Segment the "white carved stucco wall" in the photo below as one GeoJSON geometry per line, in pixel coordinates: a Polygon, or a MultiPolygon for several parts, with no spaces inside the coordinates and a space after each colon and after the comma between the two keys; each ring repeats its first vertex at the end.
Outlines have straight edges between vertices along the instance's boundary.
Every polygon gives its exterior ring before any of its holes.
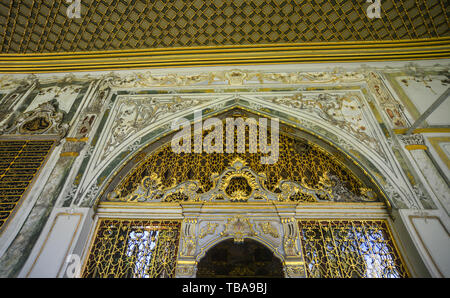
{"type": "MultiPolygon", "coordinates": [[[[139,150],[170,131],[170,125],[173,119],[190,115],[196,110],[207,112],[218,112],[229,107],[225,102],[273,117],[282,116],[285,122],[314,133],[331,142],[360,163],[382,188],[394,209],[420,211],[426,215],[427,210],[440,210],[438,217],[445,227],[448,223],[448,187],[433,163],[423,156],[423,151],[410,151],[405,149],[405,140],[393,133],[393,129],[406,128],[415,120],[404,106],[402,100],[385,76],[389,73],[411,70],[411,65],[406,63],[393,63],[386,65],[342,65],[338,68],[307,66],[252,67],[236,69],[231,67],[178,70],[132,71],[109,73],[25,76],[0,76],[0,90],[5,94],[1,100],[11,105],[2,108],[0,124],[4,125],[7,119],[35,89],[62,81],[77,87],[84,82],[88,86],[69,122],[69,131],[54,152],[53,162],[49,162],[39,177],[41,186],[36,186],[36,191],[21,208],[1,237],[0,263],[14,255],[16,247],[26,242],[26,237],[33,233],[31,228],[28,234],[20,229],[31,215],[42,213],[32,211],[34,203],[40,197],[47,195],[42,189],[49,175],[59,164],[58,155],[65,152],[72,153],[72,162],[54,204],[48,207],[51,212],[47,222],[36,242],[20,272],[21,276],[39,274],[39,267],[49,248],[44,243],[62,231],[51,228],[62,209],[85,215],[97,203],[99,196],[116,171],[139,150]],[[262,91],[270,88],[274,89],[291,88],[281,92],[262,91]],[[146,89],[155,91],[145,94],[146,89]],[[207,88],[209,92],[198,93],[207,88]]],[[[447,264],[434,261],[432,253],[427,255],[425,246],[434,238],[426,238],[421,245],[416,239],[424,230],[413,228],[405,221],[408,231],[432,276],[447,275],[447,264]]],[[[84,233],[79,232],[70,244],[62,244],[67,252],[87,253],[85,247],[89,241],[88,231],[92,226],[92,220],[85,216],[82,223],[75,224],[86,228],[84,233]]],[[[74,103],[73,92],[63,92],[46,88],[48,98],[57,96],[62,111],[68,112],[74,103]]],[[[422,63],[420,67],[428,71],[448,71],[448,62],[435,66],[431,63],[422,63]]],[[[212,240],[212,235],[205,235],[196,247],[207,247],[212,240]]],[[[197,219],[196,236],[211,221],[197,219]]],[[[60,276],[64,276],[64,267],[59,259],[54,261],[60,276]]],[[[8,263],[2,274],[12,274],[16,265],[8,263]]],[[[283,223],[278,219],[273,221],[283,238],[283,223]]],[[[438,243],[445,243],[444,233],[436,233],[438,243]]],[[[42,95],[28,106],[29,111],[43,99],[42,95]]],[[[269,237],[265,240],[275,248],[277,240],[269,237]]],[[[233,217],[224,218],[219,225],[223,225],[233,217]]],[[[441,258],[443,254],[438,251],[433,253],[441,258]]],[[[249,219],[257,227],[259,222],[249,219]]],[[[197,251],[193,254],[199,256],[202,252],[197,251]]],[[[181,218],[189,219],[184,215],[177,215],[181,218]]]]}

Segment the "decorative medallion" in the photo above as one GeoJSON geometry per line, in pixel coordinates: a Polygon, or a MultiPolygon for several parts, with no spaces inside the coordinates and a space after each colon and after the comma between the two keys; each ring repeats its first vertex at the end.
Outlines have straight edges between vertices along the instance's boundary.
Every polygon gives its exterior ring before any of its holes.
{"type": "Polygon", "coordinates": [[[0,134],[36,134],[57,135],[62,139],[68,131],[69,125],[63,123],[64,114],[57,107],[56,101],[50,101],[41,104],[35,109],[29,112],[24,113],[16,118],[11,126],[10,124],[0,128],[0,134]]]}

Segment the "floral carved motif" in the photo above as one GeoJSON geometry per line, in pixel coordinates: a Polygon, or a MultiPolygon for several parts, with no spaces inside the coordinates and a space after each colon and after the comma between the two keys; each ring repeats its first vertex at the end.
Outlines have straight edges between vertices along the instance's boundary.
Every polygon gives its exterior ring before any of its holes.
{"type": "Polygon", "coordinates": [[[220,174],[215,173],[210,177],[216,187],[207,192],[200,193],[200,182],[188,180],[177,185],[174,178],[171,186],[165,187],[157,174],[153,173],[149,176],[145,176],[136,190],[126,196],[122,196],[120,189],[115,190],[107,195],[107,200],[112,201],[135,202],[145,202],[156,201],[161,202],[184,201],[239,202],[258,201],[299,201],[312,202],[325,201],[348,202],[372,202],[377,201],[377,194],[371,189],[363,187],[358,188],[359,194],[352,193],[339,178],[326,172],[321,176],[317,185],[311,186],[305,177],[300,183],[288,180],[281,180],[276,186],[276,192],[269,191],[265,186],[266,177],[263,173],[256,174],[241,158],[236,158],[227,169],[220,174]]]}
{"type": "Polygon", "coordinates": [[[256,236],[256,232],[254,230],[253,225],[248,218],[246,218],[240,215],[238,215],[229,219],[225,225],[225,229],[221,234],[222,237],[232,236],[235,242],[243,242],[246,237],[256,236]]]}
{"type": "Polygon", "coordinates": [[[228,85],[239,85],[255,83],[283,83],[288,84],[311,83],[346,83],[359,82],[364,80],[364,75],[354,72],[298,72],[270,73],[236,69],[212,72],[195,74],[173,74],[157,75],[150,72],[138,73],[131,74],[121,77],[116,74],[110,76],[105,79],[108,85],[115,88],[119,87],[126,88],[140,87],[161,86],[189,86],[204,83],[212,84],[215,83],[220,83],[228,85]]]}
{"type": "Polygon", "coordinates": [[[209,235],[211,235],[215,233],[216,229],[219,225],[218,223],[214,223],[208,222],[201,230],[199,235],[199,239],[202,239],[209,235]]]}
{"type": "Polygon", "coordinates": [[[276,227],[270,222],[259,222],[258,225],[263,233],[269,235],[274,238],[279,238],[279,233],[276,227]]]}
{"type": "Polygon", "coordinates": [[[361,141],[374,149],[379,151],[378,141],[368,133],[368,125],[363,116],[360,100],[357,95],[347,94],[343,95],[323,93],[310,95],[305,95],[301,93],[288,96],[276,97],[261,97],[275,104],[288,107],[298,111],[306,111],[310,114],[318,117],[332,125],[352,134],[361,141]]]}
{"type": "Polygon", "coordinates": [[[423,135],[419,134],[414,134],[410,135],[399,135],[399,138],[404,145],[425,145],[425,141],[423,135]]]}

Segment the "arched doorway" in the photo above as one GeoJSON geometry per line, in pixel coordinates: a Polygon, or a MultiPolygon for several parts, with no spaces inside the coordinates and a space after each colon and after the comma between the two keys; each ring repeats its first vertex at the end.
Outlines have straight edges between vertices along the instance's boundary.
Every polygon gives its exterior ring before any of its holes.
{"type": "Polygon", "coordinates": [[[228,239],[219,243],[207,251],[205,255],[198,264],[197,277],[202,278],[207,278],[214,277],[218,278],[225,277],[233,277],[237,278],[246,277],[272,277],[270,278],[284,277],[282,263],[268,248],[256,241],[251,239],[246,239],[242,242],[236,242],[232,239],[228,239]]]}

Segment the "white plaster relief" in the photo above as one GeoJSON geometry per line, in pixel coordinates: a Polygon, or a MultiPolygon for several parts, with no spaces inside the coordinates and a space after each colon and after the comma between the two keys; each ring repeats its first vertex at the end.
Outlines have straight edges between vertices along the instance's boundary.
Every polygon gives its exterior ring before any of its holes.
{"type": "MultiPolygon", "coordinates": [[[[237,73],[227,79],[227,80],[216,77],[209,86],[214,87],[217,92],[224,93],[224,85],[229,86],[239,86],[239,84],[250,84],[262,86],[262,84],[272,84],[272,86],[278,86],[284,82],[294,82],[297,84],[303,84],[306,86],[310,86],[316,84],[320,86],[321,84],[340,85],[345,82],[347,83],[358,84],[358,76],[353,79],[342,77],[338,79],[333,78],[333,72],[325,71],[329,76],[325,75],[325,79],[318,79],[320,72],[315,72],[319,75],[297,79],[301,76],[294,70],[299,69],[299,65],[291,68],[287,67],[290,71],[285,71],[285,75],[276,74],[274,75],[267,72],[267,67],[264,71],[268,74],[266,74],[261,82],[257,76],[252,74],[248,75],[247,74],[243,80],[244,75],[237,73]],[[288,72],[297,73],[293,75],[288,72]],[[273,80],[269,77],[272,75],[273,80]]],[[[407,202],[407,208],[411,208],[415,206],[414,199],[410,199],[410,193],[407,187],[407,183],[400,182],[400,179],[395,178],[389,179],[388,184],[392,186],[393,192],[400,196],[399,200],[403,200],[407,202]],[[409,204],[407,200],[411,200],[409,204]]],[[[387,175],[391,174],[397,177],[401,177],[401,171],[394,165],[394,170],[387,170],[391,167],[390,165],[382,166],[383,160],[384,159],[376,157],[372,157],[370,149],[366,148],[364,152],[373,160],[377,160],[376,166],[383,168],[382,172],[387,175]]],[[[358,140],[350,137],[342,131],[343,136],[339,140],[338,144],[347,150],[354,148],[362,149],[362,146],[358,140]]],[[[66,80],[71,79],[71,76],[57,75],[53,75],[49,76],[45,75],[39,75],[38,77],[34,77],[35,80],[39,80],[41,83],[54,81],[55,83],[66,80]]],[[[21,76],[12,76],[13,83],[0,83],[2,90],[13,90],[12,86],[15,88],[21,85],[25,79],[21,76]]],[[[89,171],[95,168],[95,167],[88,168],[84,173],[93,174],[89,176],[94,182],[95,178],[107,164],[105,163],[97,163],[97,171],[89,171]]],[[[435,189],[435,187],[439,188],[432,191],[443,194],[447,194],[449,193],[448,189],[440,188],[445,184],[433,178],[430,183],[435,189]]],[[[423,170],[422,168],[423,161],[419,158],[417,161],[416,171],[424,171],[424,177],[432,177],[426,173],[431,170],[427,169],[426,162],[423,170]]],[[[186,83],[186,86],[199,87],[203,87],[209,83],[205,80],[195,79],[190,84],[186,83]]],[[[102,74],[94,74],[94,76],[85,76],[85,80],[90,80],[109,77],[108,75],[102,74]]],[[[123,151],[124,146],[130,146],[129,141],[123,146],[119,146],[116,151],[112,152],[110,158],[116,156],[123,151]]],[[[186,74],[177,74],[178,70],[171,75],[174,77],[189,74],[190,72],[192,77],[197,70],[194,69],[185,71],[186,74]]],[[[302,119],[302,125],[307,126],[312,129],[313,129],[319,126],[317,125],[302,119]]],[[[165,77],[164,71],[156,71],[151,73],[156,77],[165,77]]],[[[149,128],[143,128],[145,129],[137,134],[139,134],[138,138],[143,135],[144,131],[147,132],[156,127],[156,124],[149,128]]],[[[99,152],[95,152],[90,148],[89,153],[99,161],[99,152]]],[[[250,104],[258,108],[259,109],[267,104],[263,102],[250,104]]],[[[388,155],[390,162],[395,162],[395,158],[389,151],[385,151],[388,155]]],[[[136,86],[143,89],[145,84],[149,84],[149,88],[155,86],[147,83],[136,86]]],[[[98,142],[96,147],[89,147],[97,149],[100,145],[105,145],[105,142],[98,142]]],[[[48,170],[55,165],[53,164],[47,164],[48,170]]],[[[120,72],[120,76],[125,76],[123,75],[131,72],[129,72],[120,72]]],[[[82,78],[84,75],[75,74],[77,78],[82,78]]],[[[383,67],[378,68],[381,72],[387,69],[383,67]]],[[[158,86],[169,86],[169,84],[161,84],[158,86]]],[[[19,225],[13,229],[17,230],[21,227],[19,225]]],[[[398,69],[403,69],[399,63],[398,69]]],[[[119,85],[113,88],[121,89],[119,85]]],[[[131,144],[137,141],[133,140],[130,140],[131,144]]],[[[5,76],[0,76],[0,82],[4,77],[5,76]]],[[[435,69],[435,67],[431,65],[430,69],[435,69]]],[[[26,90],[26,92],[30,92],[31,88],[26,90]]],[[[383,118],[387,119],[385,114],[383,114],[383,118]]],[[[360,82],[364,83],[364,77],[360,82]]],[[[133,73],[144,73],[142,72],[132,72],[133,73]]],[[[11,242],[7,241],[6,246],[11,242]]],[[[284,69],[281,65],[279,69],[284,69]]],[[[229,75],[233,74],[229,70],[229,75]]],[[[244,73],[247,71],[242,71],[240,72],[244,73]]],[[[254,71],[254,73],[262,71],[254,71]]],[[[103,108],[107,108],[106,104],[103,108]]],[[[368,128],[372,128],[371,124],[368,128]]],[[[19,103],[22,98],[16,103],[19,103]]],[[[447,213],[449,209],[447,206],[447,213]]],[[[418,150],[413,153],[419,152],[418,150]]],[[[5,239],[3,236],[2,241],[5,239]]],[[[371,68],[373,71],[375,68],[371,68]]],[[[167,71],[168,74],[171,71],[167,71]]],[[[186,80],[187,83],[190,80],[186,80]]],[[[5,119],[0,119],[1,121],[5,119]]],[[[338,71],[342,72],[343,70],[338,71]]]]}
{"type": "Polygon", "coordinates": [[[309,115],[313,115],[333,126],[335,126],[346,131],[379,153],[380,151],[379,144],[375,138],[370,125],[362,112],[363,108],[358,95],[350,93],[320,92],[313,93],[305,92],[294,93],[294,94],[259,96],[263,100],[272,102],[276,105],[284,106],[299,112],[303,112],[309,115]]]}
{"type": "Polygon", "coordinates": [[[226,70],[211,72],[211,71],[192,74],[183,74],[175,73],[162,75],[149,72],[139,72],[123,74],[117,72],[108,77],[109,86],[113,88],[142,88],[160,86],[179,86],[210,85],[221,84],[235,86],[250,84],[271,84],[275,83],[290,84],[306,83],[313,84],[325,84],[348,83],[360,82],[364,80],[364,75],[356,72],[328,72],[266,72],[237,69],[230,70],[226,70]]]}
{"type": "Polygon", "coordinates": [[[53,99],[53,98],[57,99],[58,103],[58,108],[63,111],[67,113],[69,112],[71,107],[73,103],[80,91],[82,86],[78,85],[68,85],[70,86],[60,87],[54,86],[40,89],[39,92],[24,112],[32,111],[41,104],[49,101],[53,99]]]}
{"type": "MultiPolygon", "coordinates": [[[[192,88],[203,87],[207,85],[212,86],[216,89],[220,86],[239,86],[264,85],[277,86],[291,84],[307,86],[335,86],[345,84],[356,85],[363,84],[368,80],[381,80],[375,75],[371,77],[376,68],[364,68],[360,65],[361,70],[351,71],[341,68],[336,68],[331,71],[327,70],[321,71],[296,71],[292,68],[286,67],[289,71],[272,72],[265,70],[254,70],[222,69],[218,71],[198,71],[176,72],[156,71],[148,72],[126,71],[110,73],[100,73],[92,75],[60,75],[39,76],[40,83],[59,82],[69,82],[76,79],[87,81],[95,79],[103,80],[102,90],[107,86],[116,89],[132,89],[139,90],[145,88],[187,86],[192,88]]],[[[139,126],[139,122],[152,113],[136,110],[127,116],[122,117],[122,122],[114,122],[113,118],[108,119],[109,123],[102,135],[108,135],[108,129],[117,124],[116,139],[111,135],[98,141],[92,158],[94,166],[90,165],[87,171],[90,177],[86,181],[92,182],[94,177],[106,166],[105,157],[112,158],[124,150],[150,129],[146,127],[141,130],[135,128],[134,131],[126,131],[133,125],[139,126]],[[123,142],[119,142],[121,135],[125,137],[134,134],[137,139],[128,138],[123,142]],[[111,148],[98,148],[109,143],[111,148]],[[104,151],[108,155],[101,155],[99,151],[104,151]],[[116,148],[110,150],[115,144],[116,148]],[[138,119],[134,123],[132,119],[138,119]]],[[[339,144],[348,151],[355,147],[359,149],[366,147],[362,145],[341,129],[333,128],[339,144]]],[[[373,164],[384,167],[386,173],[390,173],[401,177],[401,171],[396,164],[386,163],[386,157],[375,157],[379,160],[373,164]]],[[[374,142],[374,146],[382,146],[382,150],[377,150],[373,147],[371,151],[366,148],[362,150],[367,156],[388,154],[387,159],[391,161],[392,156],[391,152],[385,152],[388,147],[386,142],[382,140],[381,145],[374,142]]],[[[396,105],[383,89],[382,93],[372,93],[383,98],[379,101],[383,106],[387,102],[396,105]]],[[[355,122],[350,121],[353,115],[345,110],[338,118],[343,116],[347,122],[361,129],[355,122]]],[[[371,122],[364,133],[371,134],[369,130],[374,127],[373,119],[364,116],[366,122],[371,122]]],[[[313,129],[320,121],[312,124],[302,119],[303,124],[313,129]]],[[[377,140],[380,135],[379,130],[370,136],[377,140]]],[[[83,189],[88,189],[90,185],[84,185],[83,189]]],[[[397,186],[399,180],[392,183],[397,186]]],[[[407,182],[402,181],[399,185],[403,185],[407,182]]],[[[157,119],[152,128],[156,127],[157,119]]],[[[262,107],[268,103],[260,104],[262,107]]]]}
{"type": "MultiPolygon", "coordinates": [[[[420,79],[415,77],[405,76],[395,77],[396,80],[403,89],[420,114],[424,113],[439,96],[445,92],[449,85],[444,83],[448,78],[442,75],[432,75],[420,79]]],[[[427,117],[426,122],[431,125],[449,125],[450,101],[446,100],[436,110],[427,117]]]]}

